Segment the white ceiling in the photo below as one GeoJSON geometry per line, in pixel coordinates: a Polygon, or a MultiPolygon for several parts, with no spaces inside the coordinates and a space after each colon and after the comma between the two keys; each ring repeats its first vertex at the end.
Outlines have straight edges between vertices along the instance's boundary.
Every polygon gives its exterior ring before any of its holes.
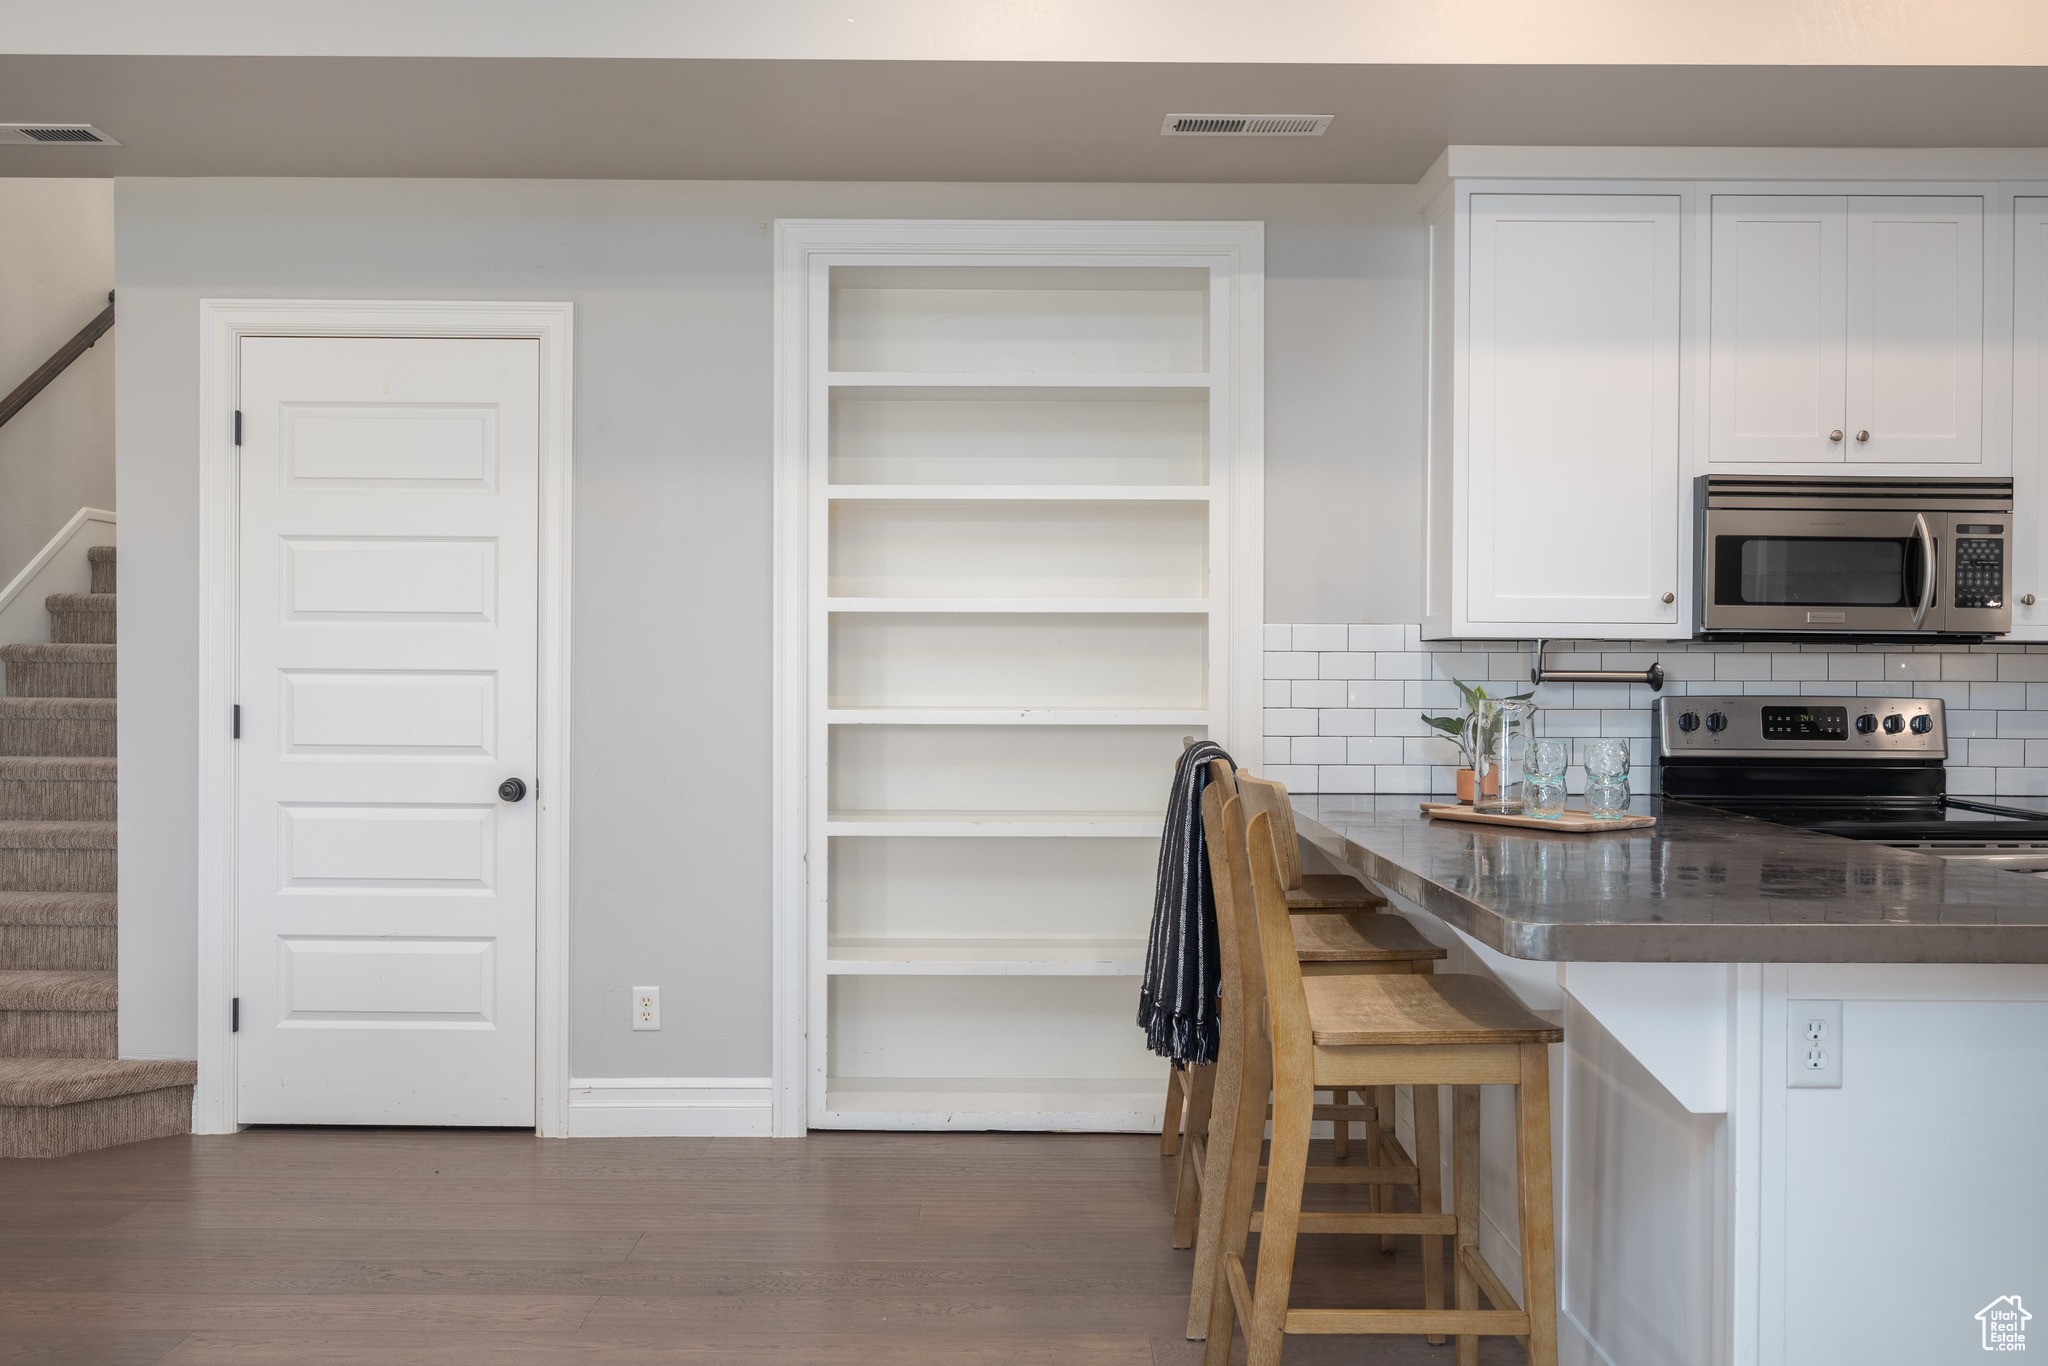
{"type": "Polygon", "coordinates": [[[0,44],[14,54],[386,56],[1227,63],[1768,65],[2032,65],[2048,61],[2048,7],[2035,0],[1263,0],[642,0],[96,0],[90,5],[0,0],[0,44]]]}
{"type": "Polygon", "coordinates": [[[1042,181],[1413,182],[1447,144],[1900,147],[2048,146],[2048,69],[2032,67],[1555,66],[1026,62],[0,55],[0,120],[90,121],[124,143],[119,147],[0,146],[0,175],[321,176],[1042,181]],[[1157,135],[1168,112],[1335,112],[1337,120],[1324,138],[1172,139],[1157,135]]]}

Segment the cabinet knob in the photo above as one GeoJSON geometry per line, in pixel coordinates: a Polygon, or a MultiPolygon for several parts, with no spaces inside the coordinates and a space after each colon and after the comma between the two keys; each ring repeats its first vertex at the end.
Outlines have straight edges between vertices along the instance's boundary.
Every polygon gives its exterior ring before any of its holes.
{"type": "Polygon", "coordinates": [[[1675,593],[1671,592],[1667,592],[1662,595],[1662,602],[1668,605],[1675,602],[1675,593]]]}
{"type": "Polygon", "coordinates": [[[1868,430],[1859,430],[1856,435],[1856,441],[1859,443],[1866,443],[1870,438],[1870,434],[1868,430]]]}
{"type": "Polygon", "coordinates": [[[2023,606],[2032,607],[2035,603],[2035,595],[2030,593],[2020,596],[2020,602],[2023,606]]]}
{"type": "Polygon", "coordinates": [[[1831,432],[1829,439],[1832,443],[1840,443],[1844,438],[1843,430],[1837,429],[1831,432]]]}

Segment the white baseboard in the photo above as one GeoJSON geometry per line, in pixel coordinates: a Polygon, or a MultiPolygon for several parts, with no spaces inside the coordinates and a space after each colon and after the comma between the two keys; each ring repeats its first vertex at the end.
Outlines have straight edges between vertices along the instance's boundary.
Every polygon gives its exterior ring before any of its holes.
{"type": "Polygon", "coordinates": [[[769,1137],[772,1132],[772,1078],[581,1078],[570,1081],[568,1136],[573,1137],[769,1137]]]}

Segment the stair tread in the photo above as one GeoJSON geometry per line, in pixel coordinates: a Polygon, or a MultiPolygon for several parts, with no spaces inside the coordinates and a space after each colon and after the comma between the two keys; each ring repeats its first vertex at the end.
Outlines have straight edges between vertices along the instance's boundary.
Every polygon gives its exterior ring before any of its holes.
{"type": "Polygon", "coordinates": [[[118,595],[113,593],[56,593],[45,596],[46,610],[53,612],[65,611],[78,612],[113,612],[117,610],[116,606],[118,595]]]}
{"type": "Polygon", "coordinates": [[[32,719],[39,718],[68,719],[116,719],[117,700],[112,698],[0,697],[0,718],[32,719]]]}
{"type": "Polygon", "coordinates": [[[117,662],[118,645],[109,643],[26,642],[0,646],[0,662],[44,662],[113,664],[117,662]]]}
{"type": "Polygon", "coordinates": [[[76,756],[0,755],[0,777],[87,781],[116,781],[117,761],[113,756],[76,756]]]}
{"type": "Polygon", "coordinates": [[[118,917],[116,892],[98,892],[0,891],[0,925],[116,926],[118,917]]]}
{"type": "Polygon", "coordinates": [[[0,1010],[75,1012],[114,1011],[117,1003],[117,974],[113,971],[46,970],[0,970],[0,1010]]]}
{"type": "Polygon", "coordinates": [[[0,848],[59,849],[93,849],[117,847],[117,821],[0,821],[0,848]]]}
{"type": "Polygon", "coordinates": [[[27,1107],[51,1107],[196,1084],[196,1063],[189,1061],[46,1058],[0,1058],[0,1106],[27,1107]]]}

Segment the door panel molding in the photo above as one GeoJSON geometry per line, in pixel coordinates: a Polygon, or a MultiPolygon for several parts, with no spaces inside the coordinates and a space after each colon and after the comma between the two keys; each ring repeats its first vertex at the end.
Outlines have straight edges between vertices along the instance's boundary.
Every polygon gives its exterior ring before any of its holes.
{"type": "MultiPolygon", "coordinates": [[[[198,792],[198,1083],[194,1098],[194,1133],[235,1132],[236,1056],[229,1020],[237,967],[237,789],[231,721],[238,671],[239,460],[234,439],[241,341],[258,336],[515,338],[536,340],[540,349],[536,947],[536,1121],[541,1136],[568,1136],[568,909],[570,902],[570,778],[569,683],[573,304],[538,302],[206,299],[201,301],[200,530],[200,642],[198,792]]],[[[485,482],[494,472],[463,465],[459,446],[449,446],[445,486],[485,482]]],[[[345,469],[329,463],[304,470],[306,478],[379,480],[382,471],[345,469]]],[[[423,425],[419,440],[431,444],[437,432],[423,425]]]]}

